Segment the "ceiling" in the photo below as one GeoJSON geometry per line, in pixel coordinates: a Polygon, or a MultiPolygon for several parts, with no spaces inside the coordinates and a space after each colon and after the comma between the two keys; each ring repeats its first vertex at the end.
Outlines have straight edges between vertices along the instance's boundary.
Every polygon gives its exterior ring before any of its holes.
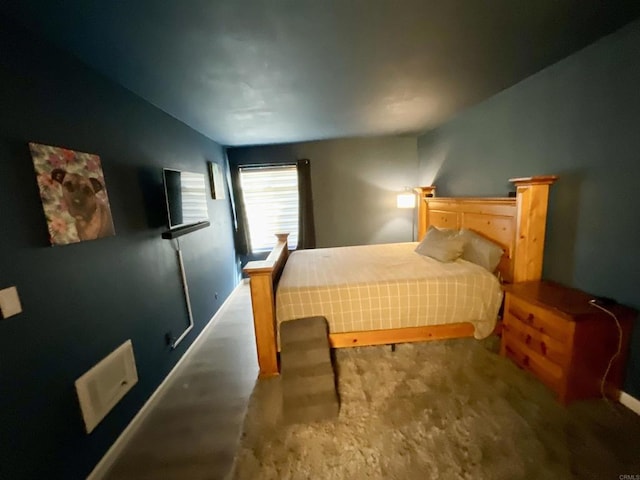
{"type": "Polygon", "coordinates": [[[1,7],[18,23],[46,38],[184,123],[224,145],[235,146],[346,137],[421,133],[442,123],[466,107],[473,105],[581,48],[640,15],[640,1],[591,0],[218,0],[50,1],[23,0],[1,7]]]}

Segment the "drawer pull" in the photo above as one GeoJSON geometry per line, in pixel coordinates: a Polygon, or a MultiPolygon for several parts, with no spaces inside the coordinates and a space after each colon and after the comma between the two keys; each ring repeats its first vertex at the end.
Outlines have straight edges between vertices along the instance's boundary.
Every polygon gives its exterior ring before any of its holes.
{"type": "Polygon", "coordinates": [[[525,366],[529,366],[529,358],[528,356],[524,356],[523,360],[522,361],[523,365],[525,366]]]}
{"type": "Polygon", "coordinates": [[[525,342],[528,346],[530,344],[531,340],[531,335],[527,334],[529,335],[526,336],[525,342]]]}
{"type": "Polygon", "coordinates": [[[524,323],[531,325],[533,322],[534,316],[531,312],[525,318],[524,315],[519,312],[515,311],[517,310],[510,309],[510,313],[517,319],[524,323]]]}
{"type": "Polygon", "coordinates": [[[546,356],[547,352],[547,347],[545,343],[544,342],[540,342],[540,346],[542,354],[546,356]]]}

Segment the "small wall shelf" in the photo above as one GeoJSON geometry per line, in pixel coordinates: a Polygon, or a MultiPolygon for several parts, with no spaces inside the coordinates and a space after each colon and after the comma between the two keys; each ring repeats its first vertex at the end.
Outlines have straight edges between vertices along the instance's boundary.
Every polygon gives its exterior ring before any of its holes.
{"type": "Polygon", "coordinates": [[[193,224],[168,230],[162,233],[162,239],[174,239],[186,234],[193,232],[206,227],[210,226],[210,221],[204,221],[193,224]]]}

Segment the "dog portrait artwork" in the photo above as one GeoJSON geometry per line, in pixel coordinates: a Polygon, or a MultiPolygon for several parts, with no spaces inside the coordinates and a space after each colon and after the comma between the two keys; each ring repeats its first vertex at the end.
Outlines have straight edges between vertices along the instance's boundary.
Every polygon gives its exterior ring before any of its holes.
{"type": "Polygon", "coordinates": [[[115,235],[110,206],[100,159],[97,155],[34,143],[29,144],[37,178],[38,185],[52,245],[64,245],[77,242],[96,239],[115,235]]]}

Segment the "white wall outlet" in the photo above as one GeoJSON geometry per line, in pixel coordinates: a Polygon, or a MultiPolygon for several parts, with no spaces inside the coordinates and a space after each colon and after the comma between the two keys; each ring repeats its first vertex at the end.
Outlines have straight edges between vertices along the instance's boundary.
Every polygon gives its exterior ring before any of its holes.
{"type": "Polygon", "coordinates": [[[1,317],[5,319],[22,312],[22,309],[16,286],[11,287],[0,290],[0,311],[1,317]]]}

